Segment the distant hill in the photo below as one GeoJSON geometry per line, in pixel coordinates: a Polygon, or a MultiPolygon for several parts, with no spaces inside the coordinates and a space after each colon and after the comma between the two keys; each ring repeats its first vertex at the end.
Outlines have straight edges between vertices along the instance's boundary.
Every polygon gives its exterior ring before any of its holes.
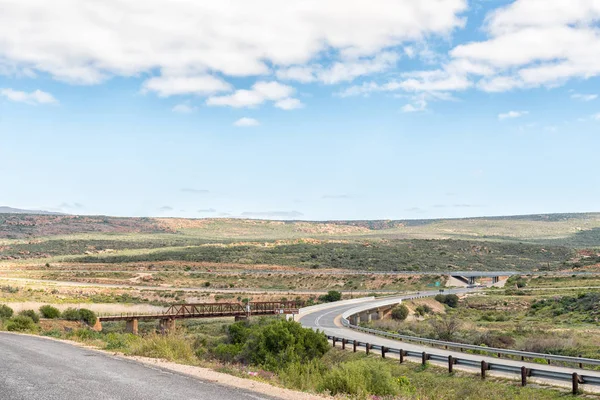
{"type": "Polygon", "coordinates": [[[0,214],[21,214],[44,215],[64,215],[66,214],[55,212],[53,212],[41,210],[30,210],[20,209],[4,206],[0,206],[0,214]]]}
{"type": "MultiPolygon", "coordinates": [[[[47,237],[65,235],[85,235],[80,238],[89,240],[91,234],[96,239],[108,240],[106,235],[140,234],[154,235],[157,242],[177,239],[177,246],[209,241],[266,241],[311,239],[354,241],[376,240],[389,241],[423,239],[446,240],[459,240],[530,243],[541,245],[563,245],[577,247],[600,248],[600,213],[547,214],[520,216],[489,217],[454,219],[408,220],[320,221],[279,221],[244,219],[217,219],[153,218],[62,215],[40,211],[21,210],[7,207],[0,207],[0,239],[17,239],[47,237]]],[[[137,244],[128,243],[129,248],[137,248],[137,244]]]]}

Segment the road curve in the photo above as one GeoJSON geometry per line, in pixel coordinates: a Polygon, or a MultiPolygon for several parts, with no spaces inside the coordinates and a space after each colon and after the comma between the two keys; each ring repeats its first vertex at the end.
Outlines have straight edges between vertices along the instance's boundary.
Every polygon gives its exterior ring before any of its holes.
{"type": "MultiPolygon", "coordinates": [[[[380,303],[382,299],[365,298],[364,301],[355,300],[350,303],[342,302],[338,305],[331,302],[331,306],[323,308],[303,309],[297,319],[303,326],[319,330],[327,334],[341,338],[356,340],[374,345],[381,345],[390,348],[402,349],[408,351],[424,352],[442,355],[446,357],[450,355],[457,358],[474,360],[479,362],[483,360],[490,363],[500,363],[519,367],[523,366],[540,370],[570,373],[576,372],[583,373],[581,369],[555,366],[516,360],[471,354],[447,350],[385,338],[343,327],[340,322],[342,314],[359,306],[380,303]]],[[[600,377],[600,371],[585,369],[585,375],[600,377]]],[[[385,298],[390,300],[395,299],[399,301],[409,298],[411,295],[385,298]]],[[[446,290],[446,293],[458,293],[468,291],[464,290],[446,290]]],[[[597,387],[583,387],[587,390],[597,391],[597,387]]],[[[423,292],[422,294],[429,294],[434,295],[439,292],[423,292]]],[[[556,382],[539,380],[544,383],[556,384],[556,382]]],[[[514,377],[516,375],[505,375],[514,377]]]]}
{"type": "Polygon", "coordinates": [[[139,400],[239,400],[275,399],[275,398],[194,378],[174,372],[103,353],[40,337],[10,334],[0,332],[0,399],[5,400],[74,400],[90,398],[97,400],[114,400],[118,399],[139,400]]]}

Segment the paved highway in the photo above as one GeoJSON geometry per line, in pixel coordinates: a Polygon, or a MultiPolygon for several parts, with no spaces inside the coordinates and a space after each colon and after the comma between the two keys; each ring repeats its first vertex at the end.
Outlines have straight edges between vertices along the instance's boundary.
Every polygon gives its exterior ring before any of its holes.
{"type": "Polygon", "coordinates": [[[239,400],[275,399],[276,398],[200,380],[195,378],[102,353],[39,337],[15,335],[0,332],[0,400],[78,400],[82,399],[109,400],[125,399],[132,400],[239,400]]]}
{"type": "MultiPolygon", "coordinates": [[[[341,323],[341,315],[345,312],[360,306],[381,302],[381,299],[368,299],[362,302],[354,302],[350,304],[336,305],[332,303],[331,307],[319,309],[310,313],[310,308],[302,310],[298,320],[303,326],[321,330],[327,334],[341,338],[351,339],[376,345],[382,345],[391,348],[402,349],[408,351],[426,352],[442,355],[474,360],[479,362],[483,360],[487,362],[496,363],[500,362],[506,365],[521,366],[551,371],[568,373],[577,372],[587,375],[600,377],[600,371],[584,370],[576,368],[561,367],[515,360],[463,353],[441,349],[389,339],[343,327],[341,323]]],[[[398,300],[405,299],[407,295],[395,297],[398,300]]],[[[583,389],[590,390],[598,390],[590,386],[583,389]]],[[[465,291],[465,290],[446,291],[445,293],[465,291]]],[[[439,292],[429,292],[433,295],[439,292]]],[[[514,377],[516,375],[507,375],[514,377]]]]}

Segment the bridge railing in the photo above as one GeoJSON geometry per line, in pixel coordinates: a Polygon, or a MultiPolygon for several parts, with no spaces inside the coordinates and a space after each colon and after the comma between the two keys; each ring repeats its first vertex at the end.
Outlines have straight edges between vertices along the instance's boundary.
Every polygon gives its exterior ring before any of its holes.
{"type": "Polygon", "coordinates": [[[296,313],[303,303],[296,301],[272,301],[268,302],[262,302],[236,303],[231,302],[211,303],[191,303],[173,304],[166,310],[162,312],[152,313],[136,313],[104,314],[97,314],[100,319],[108,319],[143,318],[147,319],[152,318],[162,318],[171,317],[180,318],[209,317],[213,316],[217,317],[221,315],[228,316],[241,315],[263,315],[283,313],[296,313]]]}

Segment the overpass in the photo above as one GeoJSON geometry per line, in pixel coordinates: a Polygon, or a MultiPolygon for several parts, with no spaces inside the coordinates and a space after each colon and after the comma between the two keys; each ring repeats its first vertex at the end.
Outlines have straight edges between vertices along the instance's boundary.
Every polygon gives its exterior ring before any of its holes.
{"type": "Polygon", "coordinates": [[[115,315],[103,315],[98,317],[94,328],[97,332],[102,330],[102,322],[117,321],[126,321],[126,331],[130,333],[137,334],[139,321],[158,320],[159,324],[159,331],[163,332],[175,329],[175,321],[178,319],[194,319],[205,318],[234,317],[238,320],[256,316],[284,314],[297,314],[302,303],[295,301],[288,301],[280,302],[273,301],[269,302],[260,302],[238,303],[229,302],[215,303],[179,304],[171,305],[164,313],[142,314],[131,313],[115,315]]]}
{"type": "Polygon", "coordinates": [[[511,276],[520,274],[513,271],[454,271],[452,272],[448,272],[447,276],[457,281],[457,283],[462,283],[461,287],[462,286],[470,286],[475,285],[477,280],[481,278],[491,279],[491,285],[494,285],[500,282],[507,280],[511,276]]]}

